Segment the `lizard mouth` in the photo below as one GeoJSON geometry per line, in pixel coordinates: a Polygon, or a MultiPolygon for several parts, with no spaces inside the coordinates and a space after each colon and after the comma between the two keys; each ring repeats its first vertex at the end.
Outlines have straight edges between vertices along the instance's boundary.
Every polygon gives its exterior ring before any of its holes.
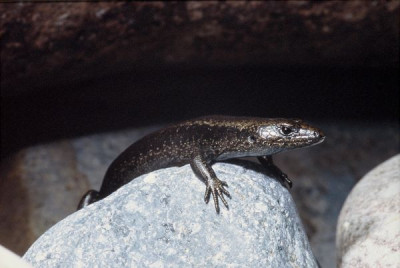
{"type": "Polygon", "coordinates": [[[295,141],[296,145],[294,147],[298,146],[299,148],[304,147],[313,146],[322,143],[325,139],[325,135],[321,132],[314,132],[312,136],[305,136],[301,138],[300,137],[296,143],[295,141]]]}
{"type": "Polygon", "coordinates": [[[323,135],[319,137],[319,140],[314,144],[319,144],[323,142],[325,140],[325,136],[323,135]]]}

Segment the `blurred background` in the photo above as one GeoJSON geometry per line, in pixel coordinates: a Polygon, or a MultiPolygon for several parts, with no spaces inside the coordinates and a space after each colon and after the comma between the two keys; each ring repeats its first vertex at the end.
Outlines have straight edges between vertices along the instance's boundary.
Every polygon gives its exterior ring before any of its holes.
{"type": "MultiPolygon", "coordinates": [[[[327,144],[324,152],[312,157],[327,159],[325,164],[318,163],[321,169],[339,171],[344,166],[350,177],[343,178],[343,187],[336,191],[334,208],[326,221],[330,227],[320,228],[307,219],[310,208],[299,204],[302,216],[310,237],[316,233],[329,233],[328,238],[322,236],[311,241],[317,256],[328,267],[334,267],[334,229],[336,217],[347,194],[358,179],[377,164],[398,152],[399,86],[399,1],[294,1],[236,2],[172,2],[28,3],[0,3],[1,87],[1,149],[3,202],[0,207],[4,215],[10,217],[9,201],[3,193],[13,185],[7,178],[21,170],[21,154],[33,146],[107,132],[158,125],[202,115],[219,114],[270,117],[294,117],[313,122],[327,130],[327,144]],[[318,242],[325,241],[329,246],[318,248],[318,242]]],[[[27,226],[14,231],[27,237],[25,245],[22,238],[9,238],[18,216],[0,226],[0,242],[21,254],[38,235],[27,226]]],[[[300,199],[312,195],[312,186],[305,187],[294,193],[300,199]]],[[[299,170],[285,168],[289,173],[298,177],[299,170]]],[[[333,172],[328,177],[338,181],[333,172]]],[[[318,166],[311,160],[309,167],[318,166]]],[[[285,164],[285,157],[277,161],[285,164]]],[[[55,222],[49,221],[46,228],[55,222]]]]}

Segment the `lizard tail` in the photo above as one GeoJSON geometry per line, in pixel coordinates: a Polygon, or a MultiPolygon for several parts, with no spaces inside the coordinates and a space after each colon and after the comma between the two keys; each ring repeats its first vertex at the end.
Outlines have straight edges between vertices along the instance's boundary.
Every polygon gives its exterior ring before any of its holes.
{"type": "Polygon", "coordinates": [[[99,198],[99,192],[98,192],[94,190],[89,190],[82,198],[79,203],[78,206],[77,210],[79,210],[84,207],[85,207],[90,204],[96,202],[99,198]]]}

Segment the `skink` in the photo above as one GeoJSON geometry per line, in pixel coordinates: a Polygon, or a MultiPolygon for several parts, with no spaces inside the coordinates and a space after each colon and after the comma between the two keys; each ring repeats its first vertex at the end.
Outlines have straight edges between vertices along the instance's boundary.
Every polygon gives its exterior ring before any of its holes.
{"type": "Polygon", "coordinates": [[[189,164],[194,172],[206,185],[204,200],[207,204],[212,194],[217,213],[219,213],[219,198],[228,209],[228,204],[223,195],[230,197],[229,192],[225,189],[227,183],[218,179],[212,168],[214,162],[233,158],[250,157],[257,157],[260,163],[268,169],[278,173],[281,180],[291,187],[292,182],[278,167],[273,164],[272,155],[277,153],[314,145],[322,142],[325,138],[322,132],[298,119],[268,119],[251,117],[207,116],[171,125],[146,136],[131,145],[112,162],[105,175],[100,191],[90,190],[82,198],[79,204],[78,209],[104,198],[132,180],[141,175],[158,169],[189,164]]]}

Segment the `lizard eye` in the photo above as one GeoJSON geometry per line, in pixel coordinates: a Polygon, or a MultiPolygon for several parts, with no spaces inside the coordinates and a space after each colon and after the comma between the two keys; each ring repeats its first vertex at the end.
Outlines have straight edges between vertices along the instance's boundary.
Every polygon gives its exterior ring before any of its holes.
{"type": "Polygon", "coordinates": [[[248,142],[250,143],[254,143],[256,141],[256,137],[252,135],[253,136],[249,136],[248,138],[248,142]]]}
{"type": "Polygon", "coordinates": [[[291,128],[287,126],[281,126],[280,130],[281,134],[286,135],[288,135],[292,133],[293,132],[292,128],[291,128]]]}

